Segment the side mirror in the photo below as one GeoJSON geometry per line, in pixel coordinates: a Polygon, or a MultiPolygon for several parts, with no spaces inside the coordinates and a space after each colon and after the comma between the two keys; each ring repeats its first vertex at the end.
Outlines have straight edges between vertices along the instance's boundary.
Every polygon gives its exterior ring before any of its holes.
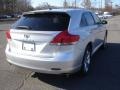
{"type": "Polygon", "coordinates": [[[105,24],[109,23],[105,20],[101,20],[101,21],[96,24],[105,24]]]}
{"type": "Polygon", "coordinates": [[[101,24],[106,24],[109,23],[105,20],[101,20],[101,24]]]}

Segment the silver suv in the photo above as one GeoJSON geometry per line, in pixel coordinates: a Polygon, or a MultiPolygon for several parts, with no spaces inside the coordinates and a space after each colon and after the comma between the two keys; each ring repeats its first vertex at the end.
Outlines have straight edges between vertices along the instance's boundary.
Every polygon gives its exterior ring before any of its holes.
{"type": "Polygon", "coordinates": [[[18,66],[30,69],[36,72],[51,74],[69,74],[77,71],[81,69],[82,73],[85,74],[89,71],[89,68],[92,55],[98,50],[101,46],[104,47],[106,43],[107,33],[106,26],[104,25],[108,23],[105,21],[101,21],[93,12],[83,9],[54,9],[50,10],[40,10],[28,12],[23,13],[22,17],[14,24],[10,30],[6,32],[7,41],[8,41],[6,48],[6,52],[7,60],[8,62],[17,66],[18,66]]]}

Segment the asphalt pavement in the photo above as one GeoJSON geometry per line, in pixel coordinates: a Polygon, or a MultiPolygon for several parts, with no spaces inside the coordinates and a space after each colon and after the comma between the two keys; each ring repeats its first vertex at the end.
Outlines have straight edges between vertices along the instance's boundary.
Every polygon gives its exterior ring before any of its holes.
{"type": "MultiPolygon", "coordinates": [[[[4,51],[5,49],[6,44],[5,33],[4,31],[0,31],[0,90],[120,90],[120,47],[120,16],[116,16],[109,20],[108,19],[109,22],[107,26],[108,29],[108,31],[109,29],[107,42],[108,42],[107,46],[108,46],[106,49],[102,50],[98,50],[93,57],[92,62],[89,74],[85,77],[83,77],[79,74],[75,74],[69,78],[64,77],[66,76],[56,75],[39,74],[28,70],[13,66],[14,65],[9,65],[7,61],[6,60],[4,51]]],[[[9,29],[9,28],[11,24],[7,24],[3,23],[5,24],[0,24],[0,30],[4,30],[9,29]]]]}
{"type": "Polygon", "coordinates": [[[12,25],[15,21],[5,21],[7,22],[4,21],[2,22],[0,22],[0,31],[5,30],[9,30],[12,25]]]}

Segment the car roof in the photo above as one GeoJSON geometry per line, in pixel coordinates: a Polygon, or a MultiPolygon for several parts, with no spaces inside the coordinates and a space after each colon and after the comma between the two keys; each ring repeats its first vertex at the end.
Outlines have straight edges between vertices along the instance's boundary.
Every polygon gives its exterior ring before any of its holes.
{"type": "Polygon", "coordinates": [[[78,14],[78,12],[81,13],[81,12],[90,11],[82,8],[63,8],[61,9],[50,9],[42,10],[38,10],[26,12],[23,13],[23,15],[29,14],[33,14],[45,12],[51,12],[64,13],[68,13],[69,14],[77,12],[78,14]]]}

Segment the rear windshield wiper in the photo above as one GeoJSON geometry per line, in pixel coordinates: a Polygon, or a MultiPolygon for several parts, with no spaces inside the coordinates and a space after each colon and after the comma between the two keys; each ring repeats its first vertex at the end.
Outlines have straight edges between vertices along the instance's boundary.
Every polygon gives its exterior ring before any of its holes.
{"type": "Polygon", "coordinates": [[[18,26],[15,28],[20,29],[31,29],[31,27],[27,26],[18,26]]]}

